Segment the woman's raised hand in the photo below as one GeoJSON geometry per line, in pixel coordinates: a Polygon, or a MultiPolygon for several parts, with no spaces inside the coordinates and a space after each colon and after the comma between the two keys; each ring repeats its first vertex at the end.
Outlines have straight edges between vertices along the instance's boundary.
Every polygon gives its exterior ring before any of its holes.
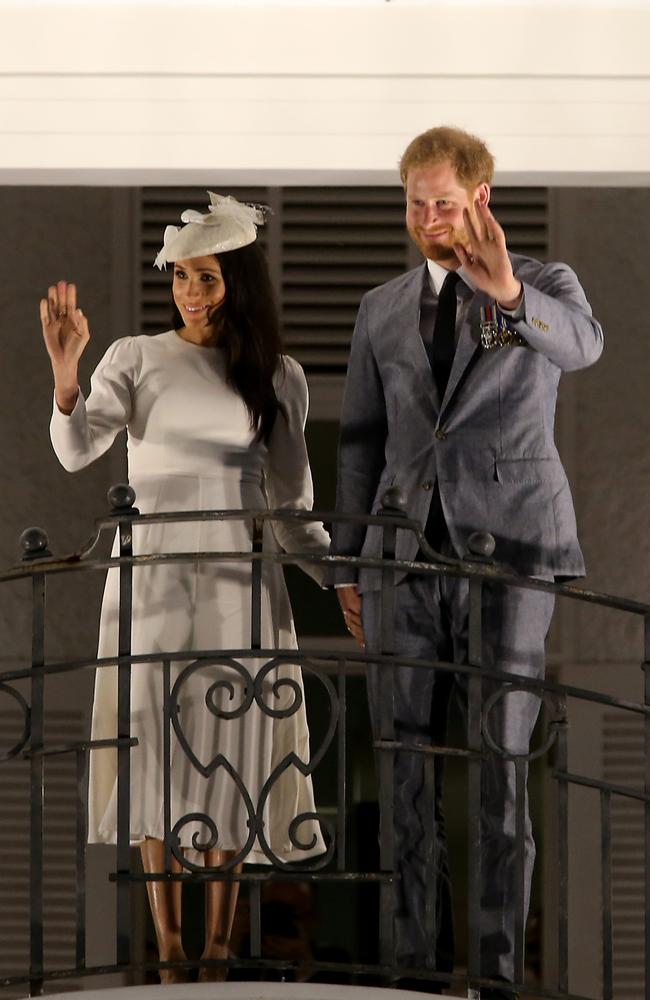
{"type": "Polygon", "coordinates": [[[51,361],[55,382],[55,392],[57,404],[63,413],[70,413],[74,407],[78,393],[77,380],[78,361],[90,338],[87,320],[81,309],[77,308],[76,285],[60,280],[57,284],[49,287],[47,298],[40,301],[40,315],[44,340],[51,361]]]}
{"type": "Polygon", "coordinates": [[[69,368],[75,371],[80,357],[90,337],[86,318],[77,306],[76,285],[60,280],[57,284],[49,287],[47,298],[40,301],[40,314],[44,340],[53,368],[69,368]]]}

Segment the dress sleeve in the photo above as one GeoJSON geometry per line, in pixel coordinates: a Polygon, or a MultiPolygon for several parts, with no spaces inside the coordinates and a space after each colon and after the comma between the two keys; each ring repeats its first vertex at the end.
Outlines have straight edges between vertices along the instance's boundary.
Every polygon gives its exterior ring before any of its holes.
{"type": "Polygon", "coordinates": [[[119,432],[125,428],[131,418],[134,387],[138,376],[141,364],[140,351],[133,337],[119,340],[110,346],[91,377],[91,391],[86,401],[80,390],[74,410],[68,415],[62,413],[54,402],[50,428],[50,436],[57,457],[67,471],[74,472],[85,467],[106,452],[119,432]]]}
{"type": "MultiPolygon", "coordinates": [[[[313,507],[313,486],[304,432],[308,407],[308,388],[302,367],[291,358],[285,357],[284,373],[278,376],[276,391],[281,406],[269,439],[265,480],[268,503],[271,509],[289,508],[310,511],[313,507]]],[[[303,552],[327,554],[329,550],[329,536],[320,522],[311,522],[297,519],[293,521],[277,521],[273,523],[273,532],[280,546],[287,552],[303,552]]],[[[325,579],[325,567],[321,564],[301,563],[301,568],[322,586],[325,579]]]]}

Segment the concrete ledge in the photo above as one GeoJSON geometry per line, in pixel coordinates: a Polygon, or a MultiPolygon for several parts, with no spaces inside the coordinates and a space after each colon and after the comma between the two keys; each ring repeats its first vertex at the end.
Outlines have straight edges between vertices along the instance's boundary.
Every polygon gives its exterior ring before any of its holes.
{"type": "Polygon", "coordinates": [[[116,988],[69,993],[47,994],[55,1000],[87,1000],[208,1000],[213,997],[217,1000],[397,1000],[406,1000],[428,1000],[432,994],[383,988],[323,984],[234,982],[230,983],[163,985],[116,988]]]}

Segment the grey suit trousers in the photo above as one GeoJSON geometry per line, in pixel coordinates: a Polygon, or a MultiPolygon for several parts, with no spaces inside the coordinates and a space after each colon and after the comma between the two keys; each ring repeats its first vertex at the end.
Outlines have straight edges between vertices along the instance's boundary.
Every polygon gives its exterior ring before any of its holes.
{"type": "MultiPolygon", "coordinates": [[[[442,757],[436,757],[436,789],[426,789],[424,754],[403,751],[395,754],[394,791],[395,855],[399,877],[395,897],[395,943],[399,965],[426,965],[427,939],[425,913],[426,855],[432,829],[437,844],[436,965],[441,972],[452,970],[453,937],[451,903],[444,818],[442,812],[442,757]]],[[[485,748],[488,754],[482,765],[481,810],[481,975],[514,979],[515,821],[515,766],[485,748]]],[[[458,663],[467,663],[468,633],[468,580],[409,575],[395,587],[394,646],[401,656],[458,663]]],[[[544,645],[553,612],[554,595],[485,583],[483,601],[483,667],[539,678],[544,674],[544,645]]],[[[406,743],[444,744],[449,695],[455,686],[464,704],[465,679],[458,674],[398,666],[394,672],[394,719],[396,740],[406,743]]],[[[511,753],[527,753],[540,706],[539,697],[518,690],[499,699],[489,714],[489,730],[497,743],[511,753]]],[[[380,591],[369,591],[363,594],[362,614],[368,652],[379,649],[380,591]]],[[[375,736],[379,733],[380,666],[371,665],[368,672],[369,705],[375,736]]],[[[526,800],[525,905],[528,910],[535,849],[526,800]]],[[[483,682],[483,703],[499,684],[486,678],[483,682]]]]}

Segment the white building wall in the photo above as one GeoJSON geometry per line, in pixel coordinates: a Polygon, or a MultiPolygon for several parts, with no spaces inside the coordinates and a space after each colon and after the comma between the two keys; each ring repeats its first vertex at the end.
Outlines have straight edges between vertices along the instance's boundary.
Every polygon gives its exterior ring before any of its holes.
{"type": "Polygon", "coordinates": [[[399,156],[411,136],[435,123],[452,122],[484,135],[497,155],[500,183],[639,184],[650,178],[650,3],[577,0],[556,4],[540,0],[495,3],[388,0],[280,4],[248,0],[117,4],[102,0],[63,4],[44,0],[1,1],[2,51],[0,70],[0,183],[13,183],[246,183],[393,183],[399,156]]]}

